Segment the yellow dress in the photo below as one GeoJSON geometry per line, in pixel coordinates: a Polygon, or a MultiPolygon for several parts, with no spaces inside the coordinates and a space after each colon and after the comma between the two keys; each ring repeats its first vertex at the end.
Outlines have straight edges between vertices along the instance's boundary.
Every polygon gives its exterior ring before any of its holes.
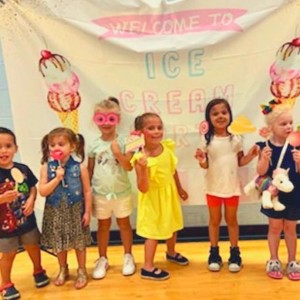
{"type": "MultiPolygon", "coordinates": [[[[174,177],[177,163],[177,158],[174,153],[175,145],[173,141],[168,139],[169,140],[162,141],[163,151],[158,157],[147,157],[149,177],[149,190],[145,193],[138,192],[137,223],[137,234],[142,237],[157,240],[163,240],[171,238],[173,233],[183,228],[183,220],[181,206],[174,177]]],[[[132,164],[141,157],[142,153],[136,153],[131,160],[132,164]]]]}

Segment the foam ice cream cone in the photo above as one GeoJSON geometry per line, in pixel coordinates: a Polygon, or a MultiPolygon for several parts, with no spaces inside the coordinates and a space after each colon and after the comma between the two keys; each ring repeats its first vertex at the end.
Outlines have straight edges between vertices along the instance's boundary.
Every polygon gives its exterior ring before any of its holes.
{"type": "Polygon", "coordinates": [[[63,126],[64,127],[69,128],[75,132],[76,133],[78,133],[78,109],[76,109],[70,112],[57,112],[57,114],[63,126]]]}

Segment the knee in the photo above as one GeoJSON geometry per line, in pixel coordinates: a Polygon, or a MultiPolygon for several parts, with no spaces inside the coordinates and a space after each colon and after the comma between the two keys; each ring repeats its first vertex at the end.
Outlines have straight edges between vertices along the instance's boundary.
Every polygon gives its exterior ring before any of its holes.
{"type": "Polygon", "coordinates": [[[283,229],[283,226],[269,226],[269,234],[276,235],[280,235],[283,229]]]}
{"type": "Polygon", "coordinates": [[[236,227],[238,226],[238,222],[236,217],[232,217],[228,218],[230,217],[225,217],[225,221],[228,227],[236,227]]]}
{"type": "Polygon", "coordinates": [[[102,220],[98,221],[98,232],[105,232],[110,230],[111,222],[111,220],[109,219],[107,220],[102,220]]]}
{"type": "Polygon", "coordinates": [[[120,231],[125,231],[132,230],[130,222],[128,216],[127,218],[119,219],[117,219],[117,223],[119,227],[120,231]]]}
{"type": "Polygon", "coordinates": [[[221,217],[212,217],[214,218],[210,218],[209,222],[210,226],[216,227],[220,226],[221,221],[221,217]]]}

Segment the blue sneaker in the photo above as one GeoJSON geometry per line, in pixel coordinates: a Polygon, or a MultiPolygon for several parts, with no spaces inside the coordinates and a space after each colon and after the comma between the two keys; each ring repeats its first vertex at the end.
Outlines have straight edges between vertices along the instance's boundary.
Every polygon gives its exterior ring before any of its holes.
{"type": "Polygon", "coordinates": [[[42,271],[39,271],[33,274],[35,282],[36,287],[39,288],[43,287],[48,285],[50,281],[49,282],[49,278],[46,274],[45,270],[40,270],[42,271]]]}
{"type": "Polygon", "coordinates": [[[8,283],[10,284],[5,285],[2,287],[0,289],[2,296],[3,300],[13,300],[18,299],[20,298],[20,294],[18,290],[15,288],[13,283],[8,283]]]}

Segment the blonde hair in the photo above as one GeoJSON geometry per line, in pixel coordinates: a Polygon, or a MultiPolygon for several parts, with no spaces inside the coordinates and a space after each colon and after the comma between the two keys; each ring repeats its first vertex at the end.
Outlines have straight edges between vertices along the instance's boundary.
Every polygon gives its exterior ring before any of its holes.
{"type": "Polygon", "coordinates": [[[113,97],[109,97],[108,99],[103,100],[95,105],[94,111],[95,113],[106,109],[109,110],[113,110],[117,113],[120,114],[120,106],[119,101],[118,99],[113,97]]]}
{"type": "Polygon", "coordinates": [[[278,104],[273,107],[271,112],[267,114],[266,113],[265,120],[266,124],[269,126],[273,125],[274,123],[280,115],[287,112],[291,112],[292,110],[291,106],[286,104],[278,104]]]}

